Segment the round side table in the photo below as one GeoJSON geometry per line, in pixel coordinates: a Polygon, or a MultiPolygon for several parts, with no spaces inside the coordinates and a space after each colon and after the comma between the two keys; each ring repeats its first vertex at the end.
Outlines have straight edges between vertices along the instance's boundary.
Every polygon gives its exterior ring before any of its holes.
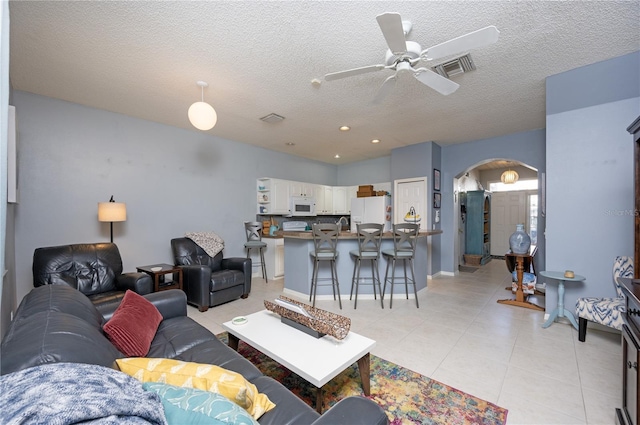
{"type": "Polygon", "coordinates": [[[578,331],[578,325],[572,312],[564,308],[564,296],[565,290],[564,286],[565,282],[580,282],[586,279],[584,276],[576,275],[573,277],[565,277],[564,272],[546,271],[538,272],[542,277],[553,280],[558,281],[558,302],[557,307],[553,310],[548,319],[541,327],[545,328],[549,327],[558,317],[566,317],[574,327],[578,331]]]}

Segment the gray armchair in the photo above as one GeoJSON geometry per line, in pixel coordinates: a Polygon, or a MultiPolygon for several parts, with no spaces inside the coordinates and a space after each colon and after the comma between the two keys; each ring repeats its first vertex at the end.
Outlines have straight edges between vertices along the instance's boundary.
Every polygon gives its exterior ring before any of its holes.
{"type": "Polygon", "coordinates": [[[251,290],[251,282],[252,264],[250,258],[237,257],[233,258],[223,258],[223,252],[219,253],[213,257],[209,256],[202,248],[189,238],[184,237],[172,239],[171,244],[175,265],[181,267],[183,271],[183,289],[187,295],[187,302],[198,307],[202,313],[210,308],[239,298],[247,298],[251,290]]]}

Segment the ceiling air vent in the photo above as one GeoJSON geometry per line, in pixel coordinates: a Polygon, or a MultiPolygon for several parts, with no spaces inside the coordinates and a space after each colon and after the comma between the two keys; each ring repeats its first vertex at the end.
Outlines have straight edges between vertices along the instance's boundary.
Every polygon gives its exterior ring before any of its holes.
{"type": "Polygon", "coordinates": [[[439,74],[447,78],[451,78],[453,76],[464,73],[469,72],[476,69],[470,54],[465,55],[460,57],[449,61],[439,65],[433,67],[432,69],[439,74]]]}
{"type": "Polygon", "coordinates": [[[284,120],[284,117],[274,113],[269,114],[259,119],[261,120],[268,123],[276,123],[280,122],[284,120]]]}

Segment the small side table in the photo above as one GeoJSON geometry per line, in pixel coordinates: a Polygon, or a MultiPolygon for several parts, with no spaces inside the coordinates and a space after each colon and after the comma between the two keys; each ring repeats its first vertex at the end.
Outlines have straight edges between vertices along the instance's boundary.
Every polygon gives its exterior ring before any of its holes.
{"type": "Polygon", "coordinates": [[[505,258],[508,265],[510,260],[515,263],[516,273],[518,281],[517,291],[515,292],[516,299],[511,299],[497,300],[498,303],[516,306],[523,307],[539,311],[544,311],[544,308],[527,300],[527,296],[524,294],[523,287],[524,266],[525,262],[530,266],[533,262],[538,248],[532,244],[528,253],[524,254],[506,253],[505,258]]]}
{"type": "Polygon", "coordinates": [[[170,289],[178,289],[182,290],[183,284],[183,273],[180,267],[164,263],[150,265],[137,267],[137,271],[146,273],[150,275],[154,282],[154,292],[170,289]],[[172,273],[173,279],[170,281],[165,282],[164,276],[172,273]]]}
{"type": "Polygon", "coordinates": [[[542,271],[538,274],[548,279],[558,281],[558,302],[557,307],[553,310],[548,319],[542,326],[543,328],[547,328],[554,322],[557,317],[566,317],[577,331],[579,328],[573,313],[564,308],[564,296],[565,290],[564,286],[565,282],[580,282],[586,279],[584,276],[578,275],[574,275],[574,277],[565,277],[564,272],[542,271]]]}

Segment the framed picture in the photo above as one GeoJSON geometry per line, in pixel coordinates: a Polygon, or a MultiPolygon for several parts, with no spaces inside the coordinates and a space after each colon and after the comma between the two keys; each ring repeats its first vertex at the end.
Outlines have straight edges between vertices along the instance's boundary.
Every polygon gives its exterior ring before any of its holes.
{"type": "Polygon", "coordinates": [[[441,193],[434,193],[433,203],[433,207],[436,209],[442,208],[441,207],[441,193]]]}
{"type": "Polygon", "coordinates": [[[440,170],[436,169],[434,169],[433,172],[433,182],[434,187],[433,187],[435,191],[440,191],[441,182],[440,181],[440,170]]]}

